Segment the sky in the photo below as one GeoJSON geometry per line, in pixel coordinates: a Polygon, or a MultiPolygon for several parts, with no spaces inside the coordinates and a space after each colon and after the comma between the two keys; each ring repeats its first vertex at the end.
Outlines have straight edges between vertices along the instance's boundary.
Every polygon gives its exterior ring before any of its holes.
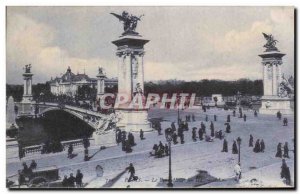
{"type": "Polygon", "coordinates": [[[109,13],[120,13],[125,10],[134,15],[144,15],[138,25],[136,31],[146,39],[151,41],[145,45],[144,68],[146,81],[173,79],[191,81],[205,79],[236,80],[242,78],[253,79],[262,79],[262,69],[261,60],[258,55],[264,52],[263,46],[266,42],[261,32],[270,33],[279,41],[276,45],[280,51],[286,54],[283,59],[283,73],[287,75],[294,75],[294,7],[160,7],[35,7],[7,7],[6,20],[6,68],[8,84],[23,84],[22,76],[23,68],[26,64],[32,64],[33,83],[43,83],[66,72],[68,65],[75,74],[84,72],[91,77],[96,77],[98,67],[103,67],[108,77],[117,77],[117,67],[116,46],[110,42],[117,39],[123,33],[123,27],[121,22],[109,13]]]}

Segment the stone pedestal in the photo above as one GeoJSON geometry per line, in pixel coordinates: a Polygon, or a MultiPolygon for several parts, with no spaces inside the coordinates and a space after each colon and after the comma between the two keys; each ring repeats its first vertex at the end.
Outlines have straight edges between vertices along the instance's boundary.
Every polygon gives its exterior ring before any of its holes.
{"type": "Polygon", "coordinates": [[[263,75],[264,95],[261,100],[262,102],[262,106],[259,111],[262,114],[276,114],[279,110],[283,114],[293,114],[294,112],[292,107],[292,103],[293,99],[292,99],[287,96],[282,95],[282,88],[279,87],[282,82],[282,73],[281,68],[282,62],[282,58],[285,54],[282,53],[276,49],[273,50],[268,50],[259,56],[262,58],[263,75]]]}
{"type": "Polygon", "coordinates": [[[23,94],[22,102],[26,103],[30,103],[32,100],[32,78],[33,74],[29,72],[25,72],[23,75],[24,79],[24,83],[23,94]]]}
{"type": "Polygon", "coordinates": [[[131,33],[127,34],[126,33],[118,39],[112,42],[114,44],[117,46],[116,54],[118,58],[118,95],[124,95],[128,97],[128,104],[122,106],[122,108],[116,108],[116,113],[122,117],[118,123],[118,127],[123,128],[127,131],[139,131],[140,129],[147,130],[151,130],[149,126],[148,117],[148,111],[145,109],[134,108],[134,109],[128,107],[135,95],[139,95],[144,96],[144,60],[143,58],[145,53],[144,50],[144,45],[150,40],[146,40],[136,33],[134,34],[131,33]]]}
{"type": "Polygon", "coordinates": [[[104,73],[103,74],[103,70],[102,68],[99,68],[98,72],[99,71],[96,77],[97,77],[97,98],[96,100],[102,99],[100,98],[103,96],[105,92],[105,79],[106,77],[104,73]]]}
{"type": "Polygon", "coordinates": [[[130,110],[122,109],[120,110],[116,110],[116,113],[120,119],[121,120],[117,123],[117,127],[123,130],[133,132],[139,132],[141,128],[144,131],[151,131],[153,130],[150,125],[150,123],[148,120],[148,111],[146,110],[130,110]]]}
{"type": "Polygon", "coordinates": [[[262,114],[268,114],[277,115],[275,114],[279,111],[283,114],[292,114],[294,113],[293,106],[293,100],[289,98],[282,98],[275,96],[263,96],[261,100],[262,101],[262,105],[259,111],[262,114]]]}
{"type": "Polygon", "coordinates": [[[93,133],[93,137],[95,141],[95,145],[100,146],[112,146],[117,145],[116,140],[116,134],[114,130],[110,130],[112,131],[102,132],[98,134],[95,132],[93,133]]]}

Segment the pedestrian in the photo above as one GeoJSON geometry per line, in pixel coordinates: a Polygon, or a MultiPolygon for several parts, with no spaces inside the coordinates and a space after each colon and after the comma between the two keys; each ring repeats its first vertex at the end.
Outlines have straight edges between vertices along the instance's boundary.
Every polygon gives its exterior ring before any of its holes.
{"type": "Polygon", "coordinates": [[[173,132],[175,132],[176,131],[175,122],[172,122],[171,127],[173,132]]]}
{"type": "Polygon", "coordinates": [[[200,127],[198,132],[200,141],[204,140],[203,139],[203,132],[202,127],[201,129],[200,127]]]}
{"type": "Polygon", "coordinates": [[[193,141],[196,141],[197,140],[196,133],[196,129],[198,128],[194,127],[193,126],[192,133],[192,137],[193,141]]]}
{"type": "Polygon", "coordinates": [[[33,161],[32,159],[32,161],[29,168],[32,170],[36,169],[37,168],[37,164],[34,159],[33,161]]]}
{"type": "Polygon", "coordinates": [[[281,178],[285,178],[285,181],[287,185],[290,185],[291,183],[290,171],[289,168],[286,163],[285,159],[282,159],[281,173],[280,174],[281,178]]]}
{"type": "Polygon", "coordinates": [[[64,175],[64,179],[62,181],[62,187],[68,187],[68,180],[67,175],[64,175]]]}
{"type": "Polygon", "coordinates": [[[260,147],[260,141],[258,138],[255,144],[255,146],[253,150],[256,154],[257,153],[260,152],[261,148],[260,147]]]}
{"type": "Polygon", "coordinates": [[[130,165],[125,169],[129,171],[127,172],[131,174],[130,175],[128,179],[128,182],[130,182],[134,179],[135,173],[135,169],[132,163],[130,163],[130,165]]]}
{"type": "Polygon", "coordinates": [[[70,145],[69,143],[68,152],[68,158],[72,158],[73,152],[73,147],[72,142],[70,145]]]}
{"type": "Polygon", "coordinates": [[[214,120],[216,123],[217,119],[217,115],[214,115],[214,120]]]}
{"type": "Polygon", "coordinates": [[[230,133],[231,131],[231,127],[229,123],[225,123],[226,127],[226,133],[230,133]]]}
{"type": "Polygon", "coordinates": [[[277,147],[277,151],[275,157],[277,157],[282,158],[282,154],[281,143],[278,143],[277,147]]]}
{"type": "Polygon", "coordinates": [[[238,183],[241,177],[241,168],[239,164],[236,164],[234,168],[235,178],[235,179],[238,183]]]}
{"type": "Polygon", "coordinates": [[[283,149],[284,152],[283,155],[284,158],[289,158],[289,153],[288,142],[285,142],[283,149]]]}
{"type": "Polygon", "coordinates": [[[288,120],[289,119],[285,118],[283,120],[283,126],[288,126],[288,120]]]}
{"type": "Polygon", "coordinates": [[[142,140],[146,139],[144,137],[144,133],[142,129],[140,129],[140,139],[142,140]]]}
{"type": "Polygon", "coordinates": [[[265,144],[263,138],[260,143],[260,151],[263,152],[264,152],[265,148],[265,144]]]}
{"type": "Polygon", "coordinates": [[[175,131],[173,134],[173,144],[177,144],[178,143],[177,138],[178,137],[175,131]]]}
{"type": "Polygon", "coordinates": [[[233,111],[233,117],[237,116],[236,115],[236,111],[234,109],[233,111]]]}
{"type": "Polygon", "coordinates": [[[82,183],[83,175],[79,169],[78,168],[77,173],[75,179],[76,185],[78,188],[82,187],[82,183]]]}
{"type": "Polygon", "coordinates": [[[206,115],[205,120],[207,123],[208,121],[208,115],[206,115]]]}
{"type": "Polygon", "coordinates": [[[227,115],[227,122],[230,122],[230,115],[227,115]]]}
{"type": "Polygon", "coordinates": [[[206,127],[204,123],[202,121],[201,124],[201,129],[203,133],[206,133],[206,127]]]}
{"type": "Polygon", "coordinates": [[[235,140],[233,141],[232,150],[232,154],[238,154],[238,150],[237,145],[235,140]]]}
{"type": "Polygon", "coordinates": [[[244,121],[245,123],[246,121],[246,115],[245,113],[243,117],[244,121]]]}
{"type": "Polygon", "coordinates": [[[228,152],[228,144],[226,139],[224,139],[223,143],[223,147],[222,152],[228,152]]]}
{"type": "Polygon", "coordinates": [[[19,188],[21,188],[19,187],[25,183],[25,178],[24,173],[20,170],[18,170],[18,176],[19,174],[18,178],[19,188]]]}
{"type": "Polygon", "coordinates": [[[69,178],[68,179],[68,187],[74,187],[75,183],[75,176],[74,178],[73,173],[71,173],[69,178]]]}
{"type": "Polygon", "coordinates": [[[210,128],[211,132],[211,137],[214,137],[214,124],[211,120],[210,128]]]}
{"type": "Polygon", "coordinates": [[[249,145],[249,147],[253,147],[253,140],[254,142],[252,134],[250,134],[249,145]]]}
{"type": "Polygon", "coordinates": [[[254,112],[254,117],[257,117],[258,115],[256,109],[254,112]]]}
{"type": "Polygon", "coordinates": [[[281,120],[281,112],[279,111],[278,110],[277,115],[278,120],[281,120]]]}

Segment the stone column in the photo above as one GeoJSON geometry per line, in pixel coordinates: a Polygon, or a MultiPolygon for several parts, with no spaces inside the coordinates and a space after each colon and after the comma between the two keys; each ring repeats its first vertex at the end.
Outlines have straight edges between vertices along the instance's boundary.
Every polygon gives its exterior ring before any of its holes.
{"type": "Polygon", "coordinates": [[[278,85],[277,84],[277,78],[276,71],[277,73],[276,69],[276,65],[274,62],[272,65],[272,94],[273,96],[277,96],[277,89],[278,85]]]}

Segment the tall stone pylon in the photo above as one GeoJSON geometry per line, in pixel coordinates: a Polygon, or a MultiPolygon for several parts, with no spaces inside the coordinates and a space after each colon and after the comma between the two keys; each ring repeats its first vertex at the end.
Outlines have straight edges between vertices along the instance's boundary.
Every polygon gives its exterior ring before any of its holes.
{"type": "Polygon", "coordinates": [[[27,65],[25,65],[25,70],[23,74],[24,83],[23,92],[23,97],[22,102],[31,102],[32,100],[32,79],[33,73],[31,73],[31,64],[27,65]]]}
{"type": "Polygon", "coordinates": [[[283,66],[282,57],[286,55],[280,52],[275,46],[278,41],[274,39],[272,35],[268,35],[264,33],[263,34],[266,39],[267,43],[263,46],[266,48],[265,52],[259,55],[262,59],[263,84],[263,88],[264,94],[261,100],[262,101],[262,105],[259,112],[263,114],[275,114],[279,111],[284,114],[292,114],[293,112],[292,106],[291,104],[292,100],[286,87],[283,79],[282,70],[282,64],[283,66]]]}
{"type": "Polygon", "coordinates": [[[99,67],[98,69],[98,73],[96,77],[97,77],[97,100],[100,100],[103,95],[104,95],[105,91],[105,81],[106,77],[103,71],[103,68],[99,67]]]}
{"type": "Polygon", "coordinates": [[[144,57],[145,53],[144,49],[144,45],[150,41],[145,39],[135,31],[135,29],[142,16],[138,17],[130,14],[125,11],[124,12],[120,15],[112,13],[112,15],[116,16],[119,20],[123,22],[124,31],[120,37],[116,40],[112,41],[113,44],[117,46],[116,56],[118,57],[118,95],[125,95],[128,99],[128,103],[116,109],[116,112],[121,115],[121,119],[118,123],[119,127],[124,126],[126,131],[139,131],[142,127],[144,131],[148,129],[144,126],[149,124],[147,120],[148,116],[148,113],[146,109],[134,108],[134,109],[127,107],[137,94],[142,98],[144,98],[144,57]]]}

